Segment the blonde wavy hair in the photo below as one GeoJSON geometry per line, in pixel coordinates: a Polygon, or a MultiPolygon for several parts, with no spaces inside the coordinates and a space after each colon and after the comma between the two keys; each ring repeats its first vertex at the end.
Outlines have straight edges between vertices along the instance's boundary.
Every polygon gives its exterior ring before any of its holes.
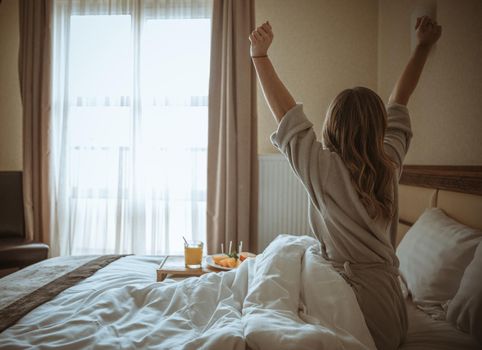
{"type": "Polygon", "coordinates": [[[394,176],[395,164],[384,151],[383,142],[387,125],[387,117],[385,107],[379,96],[370,89],[363,87],[356,87],[351,89],[347,89],[338,94],[329,106],[323,127],[322,140],[325,147],[339,155],[350,173],[352,182],[361,201],[372,219],[377,219],[378,217],[389,218],[393,215],[392,181],[394,176]]]}

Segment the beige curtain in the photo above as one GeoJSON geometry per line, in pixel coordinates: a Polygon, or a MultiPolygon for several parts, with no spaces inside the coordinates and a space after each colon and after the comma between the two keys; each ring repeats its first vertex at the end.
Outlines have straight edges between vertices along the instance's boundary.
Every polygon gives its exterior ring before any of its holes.
{"type": "Polygon", "coordinates": [[[220,244],[224,242],[225,248],[232,240],[235,248],[239,241],[243,241],[244,250],[256,251],[257,219],[257,141],[256,88],[255,72],[249,56],[249,35],[254,28],[254,0],[214,0],[213,4],[209,107],[208,176],[207,201],[207,245],[209,254],[220,251],[220,244]]]}
{"type": "Polygon", "coordinates": [[[19,56],[19,72],[21,96],[23,108],[23,179],[26,229],[27,239],[49,243],[49,176],[48,171],[49,139],[50,94],[51,68],[51,23],[52,5],[51,0],[20,0],[19,6],[20,41],[19,56]]]}

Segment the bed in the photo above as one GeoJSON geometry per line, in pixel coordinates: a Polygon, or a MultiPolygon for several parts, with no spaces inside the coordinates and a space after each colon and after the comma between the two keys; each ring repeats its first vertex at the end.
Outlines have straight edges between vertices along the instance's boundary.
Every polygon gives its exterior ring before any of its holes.
{"type": "MultiPolygon", "coordinates": [[[[61,257],[39,263],[0,279],[0,322],[3,326],[0,336],[0,349],[42,348],[82,349],[87,348],[116,349],[124,348],[189,349],[308,349],[318,348],[375,349],[353,293],[341,277],[322,261],[316,244],[311,237],[282,235],[269,246],[260,258],[247,260],[238,270],[177,281],[169,279],[157,284],[155,271],[162,258],[154,256],[61,257]],[[15,315],[18,310],[34,307],[23,315],[15,315]],[[320,297],[320,288],[327,291],[320,297]]],[[[402,177],[400,189],[400,219],[398,244],[427,208],[438,207],[459,221],[476,228],[482,228],[482,167],[427,167],[407,166],[402,177]]],[[[407,338],[401,349],[481,349],[473,336],[459,330],[446,320],[437,320],[427,314],[408,295],[407,304],[409,327],[407,338]]]]}
{"type": "MultiPolygon", "coordinates": [[[[399,186],[399,220],[397,244],[401,242],[407,232],[427,208],[441,208],[446,214],[460,222],[482,230],[482,167],[478,166],[405,166],[399,186]]],[[[471,335],[460,331],[447,321],[443,320],[435,320],[415,306],[411,300],[407,299],[407,310],[409,318],[409,328],[406,343],[400,348],[405,350],[426,349],[481,349],[482,345],[477,343],[471,335]]]]}

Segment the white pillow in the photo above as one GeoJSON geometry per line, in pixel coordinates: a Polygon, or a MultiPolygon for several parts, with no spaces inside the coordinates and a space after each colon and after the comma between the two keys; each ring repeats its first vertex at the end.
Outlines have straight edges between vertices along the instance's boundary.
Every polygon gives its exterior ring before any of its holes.
{"type": "Polygon", "coordinates": [[[453,298],[457,291],[465,269],[473,259],[475,250],[482,238],[482,231],[468,227],[449,217],[439,208],[428,208],[420,217],[405,235],[398,247],[397,254],[400,261],[400,271],[406,282],[414,303],[422,305],[437,305],[444,306],[453,298]]]}
{"type": "Polygon", "coordinates": [[[479,243],[478,247],[475,252],[474,258],[465,271],[458,290],[455,296],[449,304],[447,312],[447,320],[454,324],[457,328],[474,336],[482,346],[482,243],[479,243]]]}

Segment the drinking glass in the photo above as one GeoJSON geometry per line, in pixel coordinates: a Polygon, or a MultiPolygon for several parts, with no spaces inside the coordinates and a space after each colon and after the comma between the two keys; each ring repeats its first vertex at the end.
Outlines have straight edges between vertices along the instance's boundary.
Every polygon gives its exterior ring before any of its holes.
{"type": "Polygon", "coordinates": [[[189,241],[184,244],[184,248],[185,264],[186,268],[197,269],[201,268],[202,266],[203,245],[203,241],[189,241]]]}

